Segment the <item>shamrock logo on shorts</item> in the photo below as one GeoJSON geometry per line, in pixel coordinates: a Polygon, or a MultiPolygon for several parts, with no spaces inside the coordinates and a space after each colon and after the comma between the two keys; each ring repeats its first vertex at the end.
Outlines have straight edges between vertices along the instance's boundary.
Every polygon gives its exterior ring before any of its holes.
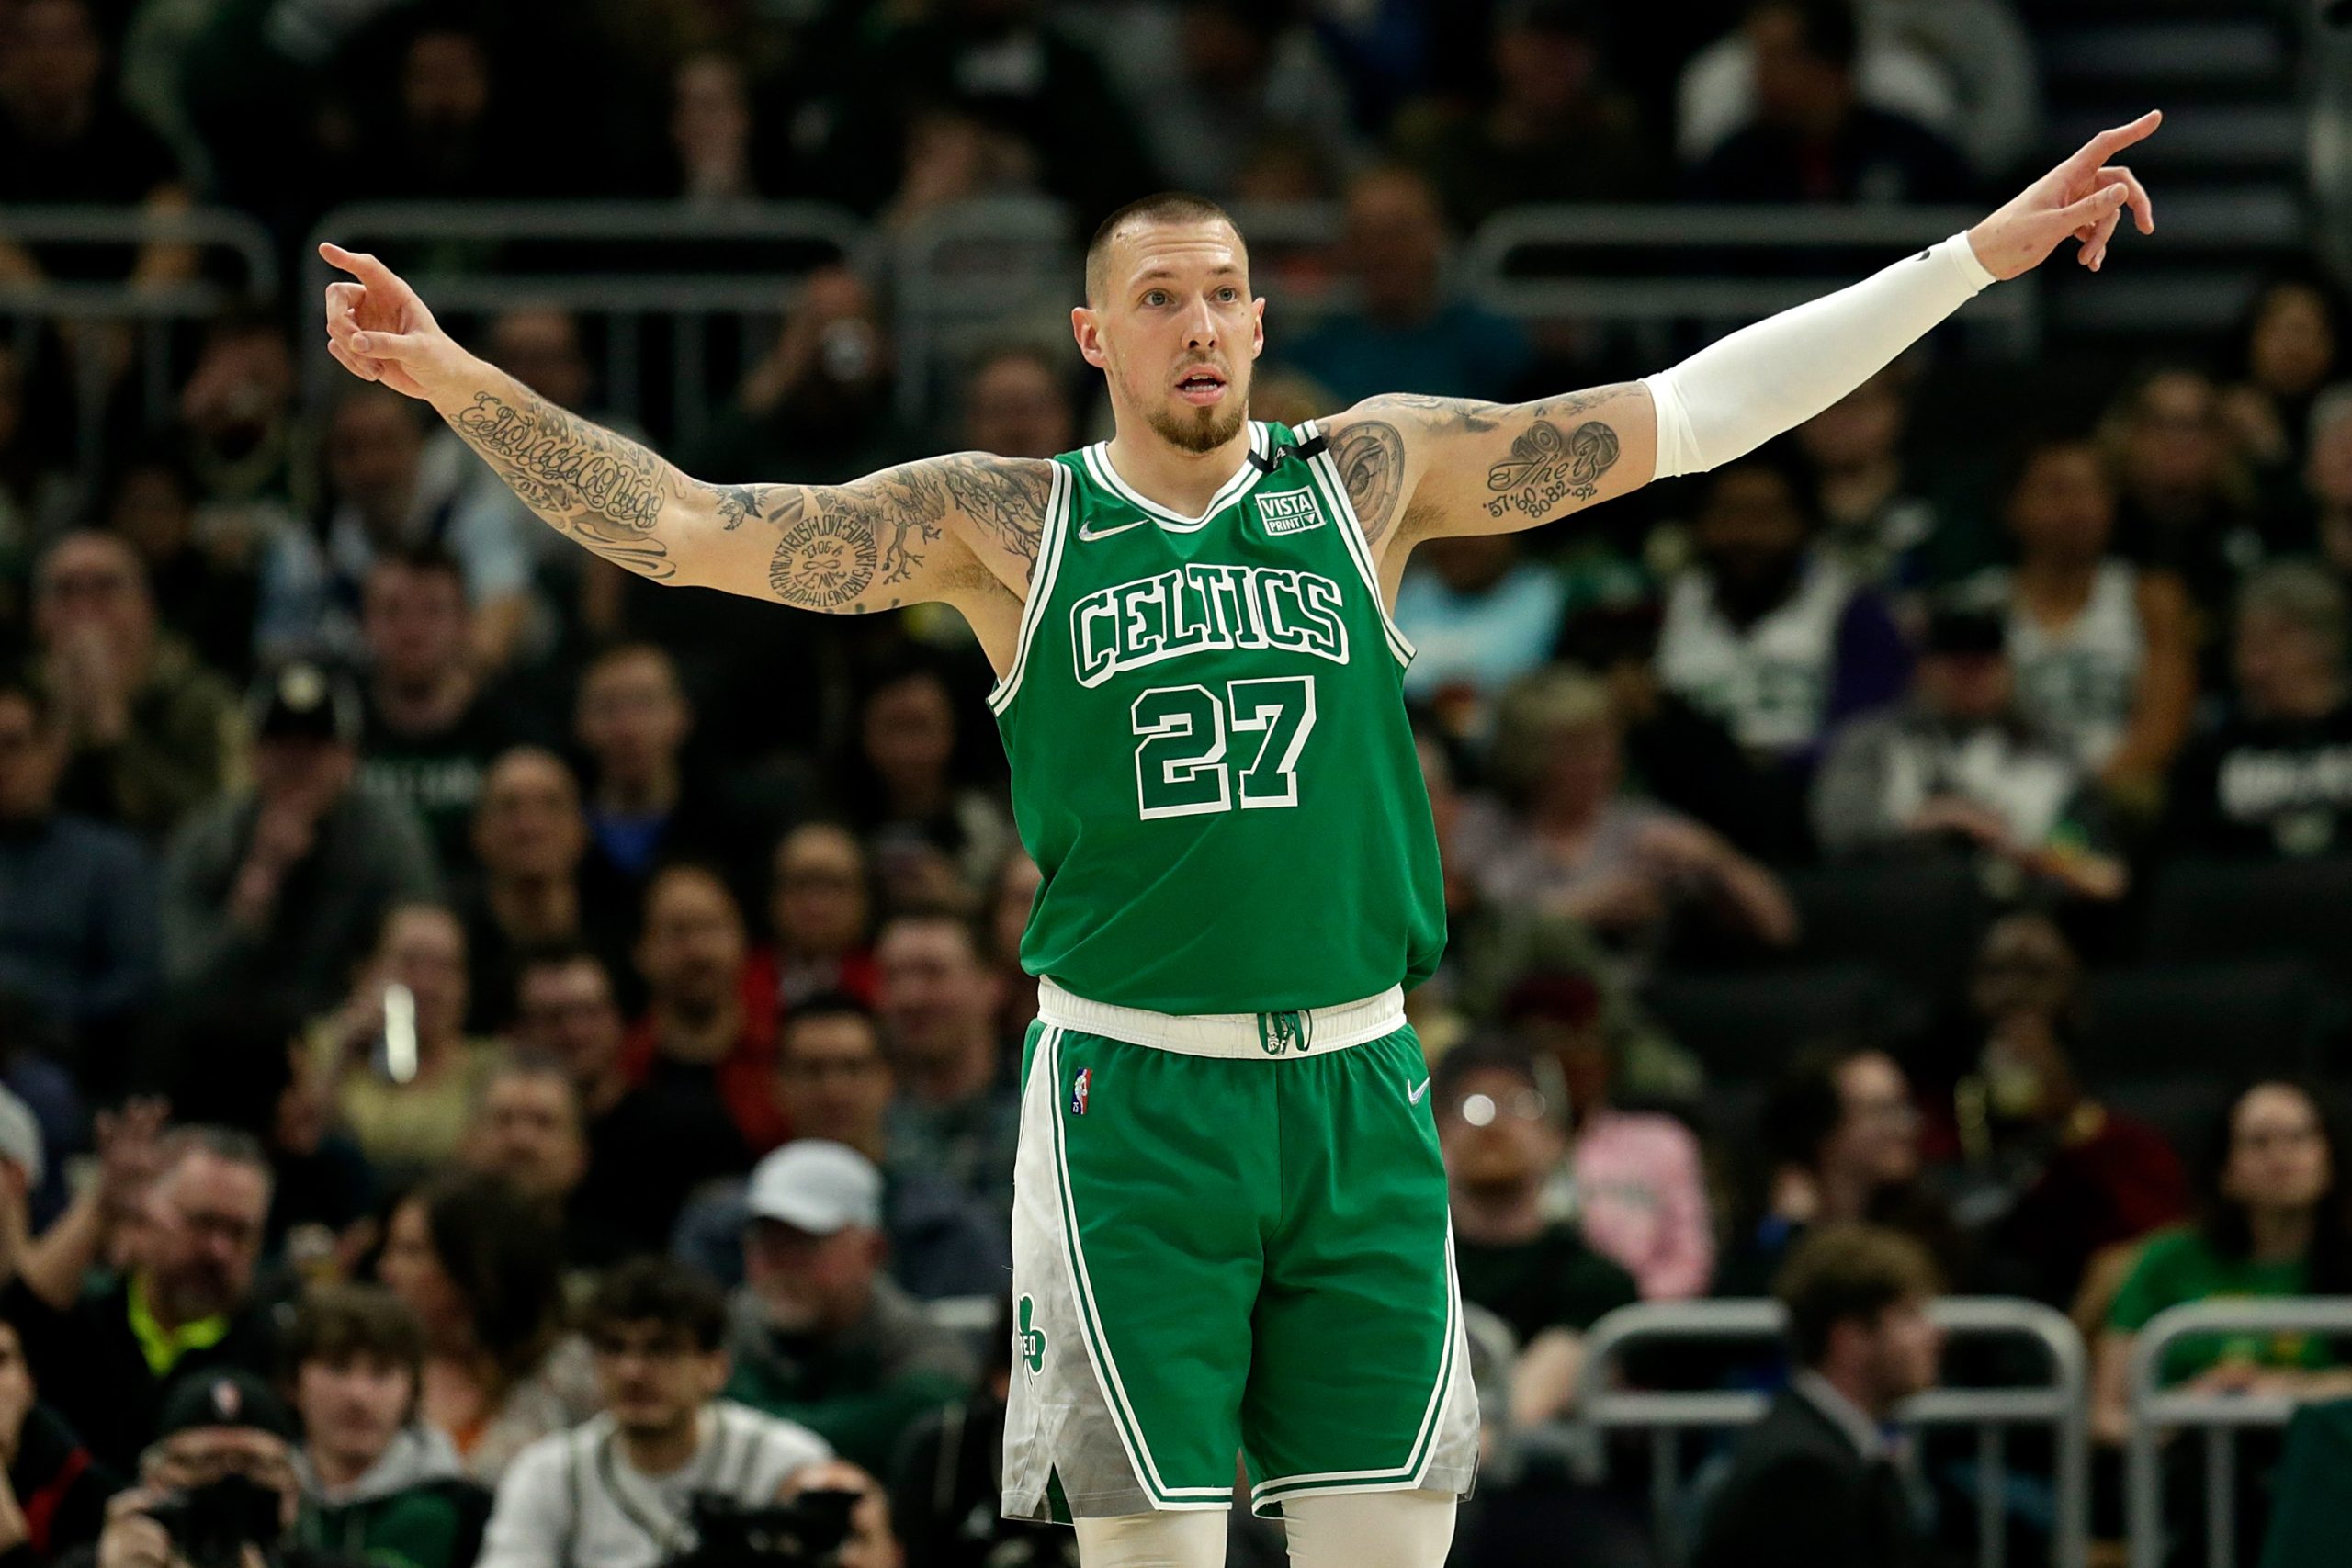
{"type": "Polygon", "coordinates": [[[1033,1325],[1034,1303],[1031,1297],[1023,1295],[1018,1301],[1018,1329],[1014,1341],[1016,1359],[1022,1360],[1033,1375],[1042,1371],[1046,1354],[1047,1336],[1043,1328],[1033,1325]]]}

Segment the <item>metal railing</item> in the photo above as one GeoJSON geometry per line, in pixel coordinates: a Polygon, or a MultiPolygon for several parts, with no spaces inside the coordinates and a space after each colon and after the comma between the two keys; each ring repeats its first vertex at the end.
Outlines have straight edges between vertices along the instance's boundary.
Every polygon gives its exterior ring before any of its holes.
{"type": "MultiPolygon", "coordinates": [[[[667,322],[672,423],[688,436],[708,423],[713,329],[722,322],[738,336],[734,348],[747,362],[755,356],[753,324],[782,316],[814,263],[838,256],[861,265],[872,259],[874,231],[845,209],[820,203],[789,202],[703,205],[659,200],[492,203],[370,202],[336,207],[319,220],[302,258],[305,282],[314,299],[339,274],[317,256],[317,242],[326,239],[347,248],[398,247],[389,257],[439,315],[485,315],[518,308],[553,307],[601,323],[605,348],[604,403],[610,411],[641,423],[646,411],[643,327],[650,321],[667,322]],[[663,268],[662,254],[744,246],[740,266],[663,268]],[[502,250],[536,244],[555,247],[493,268],[502,250]],[[805,265],[786,265],[784,246],[800,246],[805,265]]],[[[339,372],[322,350],[305,359],[306,394],[322,399],[339,372]]]]}
{"type": "Polygon", "coordinates": [[[2219,1393],[2160,1388],[2160,1374],[2166,1351],[2184,1340],[2205,1337],[2314,1334],[2352,1338],[2352,1298],[2308,1298],[2278,1301],[2216,1300],[2188,1303],[2161,1312],[2135,1336],[2128,1374],[2132,1416],[2127,1456],[2127,1519],[2131,1568],[2160,1568],[2166,1542],[2160,1446],[2165,1432],[2199,1429],[2205,1440],[2207,1568],[2232,1568],[2235,1562],[2236,1439],[2243,1429],[2282,1427],[2292,1418],[2299,1402],[2288,1396],[2219,1393]]]}
{"type": "MultiPolygon", "coordinates": [[[[1973,1427],[1977,1433],[1976,1496],[1980,1564],[1996,1568],[2006,1560],[2007,1432],[2013,1427],[2048,1427],[2055,1452],[2053,1560],[2058,1568],[2084,1568],[2088,1553],[2088,1459],[2086,1355],[2079,1335],[2065,1315],[2040,1303],[2016,1299],[1952,1297],[1932,1303],[1932,1319],[1951,1336],[2023,1337],[2045,1348],[2052,1376],[2048,1384],[2008,1388],[1930,1390],[1905,1403],[1898,1418],[1915,1427],[1973,1427]]],[[[1667,1343],[1718,1345],[1775,1339],[1785,1331],[1785,1311],[1770,1299],[1643,1303],[1612,1311],[1588,1332],[1573,1420],[1597,1432],[1645,1431],[1650,1435],[1653,1527],[1663,1558],[1681,1562],[1682,1434],[1743,1427],[1761,1416],[1770,1402],[1761,1393],[1729,1391],[1648,1391],[1619,1387],[1618,1368],[1629,1348],[1667,1343]]]]}
{"type": "MultiPolygon", "coordinates": [[[[1685,324],[1724,330],[1800,304],[1858,279],[1901,251],[1930,245],[1983,220],[1975,208],[1833,206],[1658,206],[1530,205],[1503,209],[1472,234],[1459,262],[1464,284],[1489,309],[1531,323],[1600,323],[1649,329],[1642,345],[1655,357],[1668,346],[1665,329],[1685,324]],[[1564,268],[1561,254],[1573,254],[1587,265],[1564,268]],[[1605,263],[1613,252],[1623,276],[1612,276],[1605,263]],[[1677,258],[1674,270],[1661,272],[1658,263],[1666,254],[1677,258]]],[[[2036,351],[2041,338],[2040,284],[2030,275],[1977,298],[1956,320],[1986,328],[2004,353],[2023,356],[2036,351]]]]}
{"type": "MultiPolygon", "coordinates": [[[[152,243],[179,245],[234,256],[243,275],[232,285],[203,276],[179,281],[149,283],[50,278],[0,283],[0,316],[11,318],[11,335],[23,359],[44,325],[108,322],[131,331],[142,414],[156,425],[171,418],[176,389],[171,360],[173,327],[211,320],[228,308],[277,296],[280,278],[269,234],[259,221],[241,210],[209,208],[162,209],[17,205],[0,208],[0,243],[26,246],[120,250],[152,243]]],[[[85,468],[96,453],[116,370],[106,355],[91,353],[75,356],[75,457],[85,468]]]]}

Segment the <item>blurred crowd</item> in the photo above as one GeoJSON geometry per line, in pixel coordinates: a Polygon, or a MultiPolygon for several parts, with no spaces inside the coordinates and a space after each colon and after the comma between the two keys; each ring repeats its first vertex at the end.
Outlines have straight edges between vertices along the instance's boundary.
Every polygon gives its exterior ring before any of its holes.
{"type": "MultiPolygon", "coordinates": [[[[1068,1536],[995,1519],[995,1456],[1016,1336],[1002,1303],[1019,1054],[1036,996],[1018,950],[1037,874],[1015,841],[975,645],[927,610],[841,623],[628,578],[540,525],[422,405],[347,379],[306,403],[311,301],[260,300],[197,329],[162,425],[113,400],[96,467],[72,459],[60,389],[128,377],[119,336],[24,321],[0,353],[0,1551],[165,1568],[198,1532],[159,1500],[243,1476],[283,1554],[413,1568],[648,1568],[690,1551],[692,1495],[831,1512],[851,1568],[1075,1561],[1068,1536]]],[[[1799,1370],[1760,1444],[1866,1429],[1938,1371],[1917,1304],[1938,1291],[2025,1295],[2070,1313],[2095,1348],[2094,1432],[2120,1443],[2132,1336],[2177,1302],[2345,1291],[2352,1229],[2332,1107],[2342,900],[2352,884],[2352,392],[2342,295],[2316,266],[2272,279],[2229,341],[2155,344],[2146,363],[1984,369],[1917,354],[1770,449],[1554,530],[1424,545],[1396,605],[1447,877],[1448,961],[1408,1002],[1433,1063],[1465,1296],[1476,1304],[1492,1478],[1464,1531],[1466,1562],[1650,1562],[1637,1496],[1580,1488],[1547,1435],[1572,1414],[1585,1330],[1624,1303],[1785,1293],[1799,1370]],[[2237,946],[2164,945],[2168,878],[2239,891],[2237,946]]],[[[1572,350],[1458,293],[1448,264],[1462,233],[1507,206],[1544,201],[1944,202],[1997,196],[2043,141],[2029,35],[1998,0],[1702,0],[1649,9],[1553,0],[0,0],[0,202],[243,207],[291,247],[324,207],[364,197],[818,198],[888,225],[973,196],[1043,193],[1091,214],[1161,184],[1239,201],[1340,200],[1344,243],[1285,263],[1339,278],[1344,304],[1269,346],[1253,412],[1295,421],[1383,390],[1507,399],[1599,379],[1572,350]]],[[[1043,457],[1104,433],[1100,396],[1068,349],[1012,341],[975,355],[935,429],[904,422],[885,278],[821,265],[706,425],[650,433],[701,478],[834,480],[951,446],[1043,457]]],[[[484,317],[467,341],[554,400],[600,418],[609,366],[572,314],[540,306],[484,317]]],[[[2351,1393],[2324,1338],[2277,1335],[2182,1348],[2165,1372],[2211,1390],[2351,1393]]],[[[201,262],[160,240],[120,256],[0,243],[0,278],[170,283],[201,262]]],[[[1718,1539],[1773,1537],[1787,1489],[1746,1454],[1719,1492],[1718,1539]]],[[[1938,1513],[1932,1453],[1871,1505],[1888,1531],[1938,1513]]],[[[1277,1561],[1264,1527],[1237,1519],[1236,1561],[1277,1561]]],[[[1772,1359],[1718,1369],[1744,1387],[1786,1381],[1772,1359]]]]}

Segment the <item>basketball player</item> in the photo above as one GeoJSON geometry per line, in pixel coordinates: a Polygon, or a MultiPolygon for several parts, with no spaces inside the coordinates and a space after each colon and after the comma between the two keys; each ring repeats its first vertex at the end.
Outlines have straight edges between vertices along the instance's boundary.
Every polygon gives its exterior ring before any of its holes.
{"type": "Polygon", "coordinates": [[[1247,419],[1251,371],[1265,339],[1242,236],[1205,200],[1159,196],[1116,213],[1093,238],[1073,328],[1080,354],[1105,374],[1117,432],[1110,442],[1044,461],[966,453],[911,463],[840,486],[707,483],[551,404],[451,341],[412,290],[375,258],[323,247],[354,277],[326,290],[331,352],[354,373],[426,400],[556,529],[639,574],[843,614],[941,600],[965,615],[1001,678],[989,700],[1009,754],[1020,835],[1043,874],[1022,948],[1041,998],[1026,1043],[1014,1227],[1014,1371],[1003,1462],[1008,1515],[1074,1520],[1089,1568],[1220,1564],[1238,1452],[1258,1511],[1282,1514],[1300,1568],[1430,1568],[1446,1555],[1456,1501],[1473,1483],[1477,1437],[1428,1077],[1401,997],[1436,965],[1445,929],[1436,846],[1399,684],[1412,649],[1386,614],[1411,548],[1432,536],[1527,528],[1744,453],[1840,399],[1988,284],[2034,268],[2069,234],[2095,272],[2126,209],[2151,231],[2147,194],[2111,156],[2156,129],[2154,114],[2099,137],[1981,224],[1844,291],[1740,331],[1657,377],[1515,406],[1390,395],[1295,429],[1247,419]]]}

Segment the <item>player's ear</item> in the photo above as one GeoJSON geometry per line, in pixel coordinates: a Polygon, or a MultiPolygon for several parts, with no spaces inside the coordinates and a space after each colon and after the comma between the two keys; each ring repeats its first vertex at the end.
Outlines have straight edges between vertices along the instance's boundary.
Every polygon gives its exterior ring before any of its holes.
{"type": "Polygon", "coordinates": [[[1070,315],[1074,338],[1083,358],[1091,365],[1099,368],[1106,367],[1106,358],[1102,344],[1100,320],[1096,312],[1090,307],[1074,307],[1070,315]]]}
{"type": "Polygon", "coordinates": [[[1252,305],[1253,342],[1251,356],[1253,360],[1261,356],[1265,344],[1264,315],[1268,300],[1263,296],[1253,299],[1252,305]]]}

